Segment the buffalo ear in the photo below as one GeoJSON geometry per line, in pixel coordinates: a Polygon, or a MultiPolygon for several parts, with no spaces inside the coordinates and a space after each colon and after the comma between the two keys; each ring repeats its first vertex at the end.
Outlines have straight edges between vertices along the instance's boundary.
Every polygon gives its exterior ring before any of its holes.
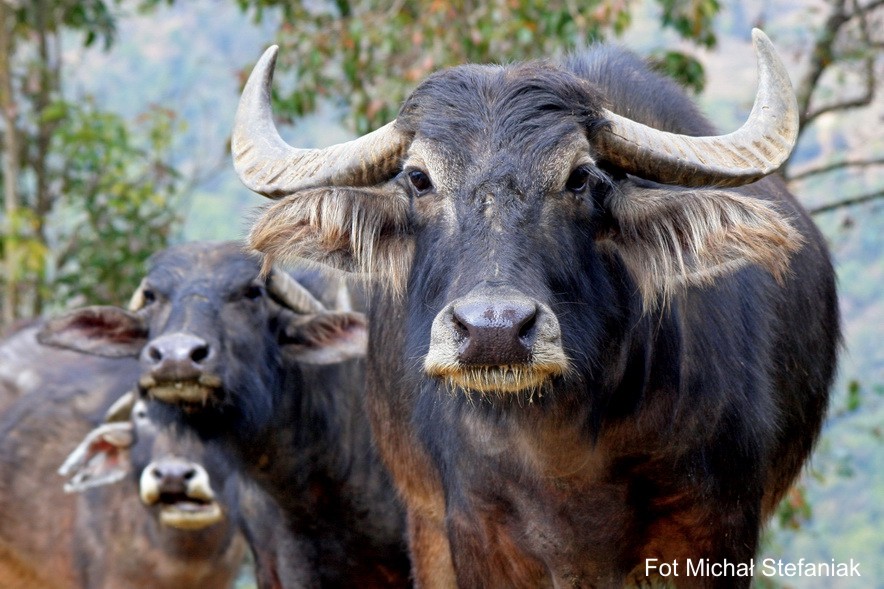
{"type": "Polygon", "coordinates": [[[683,189],[622,183],[609,197],[606,205],[617,225],[611,239],[638,286],[646,309],[651,309],[661,303],[665,305],[678,290],[687,286],[711,284],[718,277],[750,264],[756,264],[767,270],[779,282],[787,275],[790,255],[802,247],[803,238],[792,226],[789,220],[772,202],[750,197],[731,191],[712,189],[683,189]]]}
{"type": "Polygon", "coordinates": [[[134,442],[134,429],[131,421],[106,423],[91,431],[71,454],[67,458],[59,469],[59,474],[70,479],[63,485],[66,492],[79,492],[92,487],[111,484],[124,478],[131,470],[128,450],[134,442]]]}
{"type": "Polygon", "coordinates": [[[105,306],[93,306],[75,310],[46,321],[37,334],[37,340],[42,344],[99,356],[112,357],[138,356],[147,341],[147,326],[144,319],[136,314],[117,307],[105,306]]]}
{"type": "Polygon", "coordinates": [[[362,188],[348,187],[323,187],[300,191],[279,200],[267,208],[253,225],[248,238],[249,246],[265,255],[265,269],[275,262],[298,259],[307,260],[372,279],[396,292],[402,292],[409,271],[414,247],[408,224],[409,200],[395,180],[382,185],[362,188]]]}
{"type": "Polygon", "coordinates": [[[284,328],[281,340],[286,355],[302,363],[320,365],[331,364],[354,358],[365,357],[367,349],[367,323],[364,314],[352,312],[323,312],[311,315],[295,315],[284,328]]]}

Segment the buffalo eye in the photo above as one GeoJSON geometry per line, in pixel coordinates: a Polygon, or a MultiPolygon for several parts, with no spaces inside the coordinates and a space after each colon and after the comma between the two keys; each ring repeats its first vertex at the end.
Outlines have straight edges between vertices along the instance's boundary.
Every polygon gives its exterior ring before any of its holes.
{"type": "Polygon", "coordinates": [[[433,187],[432,183],[428,175],[420,170],[414,169],[407,172],[408,179],[419,197],[429,192],[433,187]]]}
{"type": "Polygon", "coordinates": [[[152,290],[146,288],[142,290],[141,295],[143,299],[145,305],[151,304],[156,301],[156,293],[152,290]]]}
{"type": "Polygon", "coordinates": [[[590,172],[585,166],[580,166],[572,171],[566,182],[565,188],[573,193],[578,194],[584,193],[588,187],[590,176],[590,172]]]}
{"type": "Polygon", "coordinates": [[[263,296],[264,291],[262,287],[258,285],[249,285],[243,292],[243,297],[248,299],[253,300],[257,299],[263,296]]]}

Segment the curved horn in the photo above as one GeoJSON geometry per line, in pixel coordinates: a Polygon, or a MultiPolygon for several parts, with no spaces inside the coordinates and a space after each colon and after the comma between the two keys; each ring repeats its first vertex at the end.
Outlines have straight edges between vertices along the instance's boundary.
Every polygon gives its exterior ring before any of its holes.
{"type": "Polygon", "coordinates": [[[299,313],[308,314],[313,314],[326,311],[326,307],[306,289],[293,278],[286,273],[277,269],[273,269],[267,279],[267,286],[268,292],[284,305],[299,313]]]}
{"type": "Polygon", "coordinates": [[[339,311],[349,312],[353,312],[353,304],[350,289],[346,279],[342,277],[339,280],[338,287],[336,292],[335,309],[339,311]]]}
{"type": "Polygon", "coordinates": [[[143,293],[146,281],[145,277],[140,283],[136,290],[133,294],[128,304],[127,309],[134,312],[143,308],[146,302],[143,293]]]}
{"type": "Polygon", "coordinates": [[[137,393],[131,389],[124,394],[107,409],[104,419],[105,423],[129,421],[132,410],[138,398],[137,393]]]}
{"type": "Polygon", "coordinates": [[[396,170],[409,142],[396,126],[394,121],[355,140],[321,149],[298,149],[287,144],[279,135],[273,122],[270,101],[270,90],[278,48],[272,45],[264,53],[254,68],[244,88],[236,114],[231,142],[234,166],[242,182],[250,189],[271,198],[277,198],[305,188],[332,185],[372,185],[389,178],[396,170]]]}
{"type": "Polygon", "coordinates": [[[752,35],[758,62],[759,82],[754,105],[747,121],[735,132],[721,136],[695,137],[664,132],[630,120],[609,111],[604,113],[612,125],[599,138],[598,147],[604,158],[630,173],[654,181],[691,187],[698,186],[734,187],[750,183],[777,170],[787,159],[796,141],[798,129],[797,104],[787,72],[768,37],[760,29],[753,29],[752,35]]]}

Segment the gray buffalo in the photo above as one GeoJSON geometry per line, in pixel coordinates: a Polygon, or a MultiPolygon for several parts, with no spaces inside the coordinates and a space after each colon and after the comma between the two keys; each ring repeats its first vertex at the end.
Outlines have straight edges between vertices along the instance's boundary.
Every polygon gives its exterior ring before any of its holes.
{"type": "Polygon", "coordinates": [[[247,543],[237,529],[237,516],[224,491],[237,480],[227,461],[194,438],[150,422],[142,405],[129,414],[133,403],[120,403],[120,399],[132,399],[140,370],[137,361],[129,358],[106,359],[40,345],[34,335],[45,326],[38,324],[24,329],[1,343],[2,372],[19,376],[5,381],[3,393],[16,397],[0,415],[0,554],[0,588],[90,588],[150,587],[160,589],[231,588],[242,564],[247,543]],[[56,473],[63,463],[69,477],[67,493],[63,489],[64,479],[56,473]],[[70,461],[65,458],[77,448],[70,461]]]}
{"type": "Polygon", "coordinates": [[[219,447],[236,461],[237,468],[274,501],[271,507],[258,503],[257,511],[277,514],[276,519],[244,517],[244,527],[255,552],[259,582],[268,586],[327,587],[339,586],[392,587],[408,585],[410,572],[405,543],[403,512],[387,472],[380,463],[364,408],[366,321],[361,313],[333,307],[351,305],[349,291],[336,279],[311,270],[298,271],[296,278],[275,268],[262,275],[259,260],[235,243],[197,243],[174,247],[156,254],[128,310],[111,307],[91,307],[60,316],[48,326],[64,336],[45,331],[44,342],[106,356],[131,356],[140,358],[139,394],[150,403],[149,413],[161,423],[189,428],[208,444],[219,447]]]}

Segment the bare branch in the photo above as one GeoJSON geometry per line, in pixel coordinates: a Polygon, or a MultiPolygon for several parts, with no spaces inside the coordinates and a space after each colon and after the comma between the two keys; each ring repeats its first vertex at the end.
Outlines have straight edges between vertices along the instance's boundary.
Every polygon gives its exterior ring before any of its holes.
{"type": "Polygon", "coordinates": [[[811,52],[811,61],[810,66],[804,78],[796,90],[799,110],[800,128],[804,127],[806,122],[804,114],[806,113],[810,103],[811,97],[824,71],[833,62],[833,47],[838,33],[848,18],[845,12],[845,0],[834,0],[832,11],[822,29],[811,52]]]}
{"type": "Polygon", "coordinates": [[[831,112],[847,110],[867,106],[871,103],[874,97],[873,87],[873,83],[870,81],[867,93],[862,96],[857,98],[824,106],[806,115],[804,123],[806,125],[824,114],[831,112]]]}
{"type": "Polygon", "coordinates": [[[884,6],[884,0],[874,0],[865,5],[857,7],[857,14],[867,14],[875,10],[880,7],[884,6]]]}
{"type": "Polygon", "coordinates": [[[838,201],[810,209],[808,211],[810,215],[817,215],[839,209],[857,205],[873,201],[879,199],[884,198],[884,189],[867,194],[838,201]]]}
{"type": "MultiPolygon", "coordinates": [[[[831,12],[817,35],[815,44],[812,49],[809,67],[803,79],[796,89],[799,111],[799,140],[815,120],[824,114],[865,107],[873,102],[879,81],[875,72],[876,47],[882,44],[870,35],[867,17],[870,13],[884,5],[884,0],[872,0],[865,5],[860,5],[859,0],[850,0],[851,10],[847,10],[847,0],[830,0],[831,12]],[[835,45],[843,27],[857,18],[863,47],[867,53],[863,60],[863,79],[860,83],[863,87],[862,95],[823,106],[811,111],[810,104],[825,71],[837,64],[845,61],[843,56],[835,55],[835,45]]],[[[781,171],[785,177],[790,178],[789,170],[792,163],[791,158],[784,165],[781,171]]]]}
{"type": "MultiPolygon", "coordinates": [[[[874,53],[870,51],[863,61],[863,79],[865,86],[863,94],[853,99],[845,100],[821,107],[813,111],[808,111],[810,98],[815,88],[806,89],[811,94],[807,96],[808,103],[804,105],[802,125],[807,125],[824,114],[831,112],[863,107],[869,105],[875,97],[876,79],[874,67],[875,61],[874,53]]],[[[866,17],[867,13],[877,4],[884,4],[883,0],[878,0],[866,6],[860,6],[857,0],[853,0],[853,13],[843,13],[843,4],[840,5],[841,13],[834,22],[830,18],[830,23],[837,22],[839,28],[857,16],[859,20],[859,29],[863,44],[867,47],[873,45],[866,17]]],[[[830,42],[826,49],[828,53],[829,61],[823,64],[819,74],[835,62],[832,46],[837,35],[837,29],[831,37],[823,35],[830,42]]],[[[818,83],[819,76],[815,79],[818,83]]]]}
{"type": "Polygon", "coordinates": [[[836,170],[849,167],[858,167],[863,168],[884,165],[884,158],[876,158],[867,160],[845,160],[815,167],[811,167],[789,176],[786,178],[787,182],[800,181],[812,176],[823,174],[836,170]]]}
{"type": "Polygon", "coordinates": [[[786,182],[796,182],[810,177],[811,176],[816,176],[844,168],[870,168],[876,166],[884,166],[884,158],[875,158],[867,160],[845,160],[838,162],[834,162],[820,166],[810,167],[803,170],[786,178],[786,182]]]}

